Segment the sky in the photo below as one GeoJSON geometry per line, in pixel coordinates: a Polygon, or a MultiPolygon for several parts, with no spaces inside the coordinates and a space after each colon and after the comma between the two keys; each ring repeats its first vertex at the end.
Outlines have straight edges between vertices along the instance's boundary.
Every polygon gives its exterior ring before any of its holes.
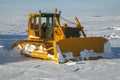
{"type": "Polygon", "coordinates": [[[71,16],[75,15],[78,16],[95,15],[101,15],[116,16],[120,16],[120,0],[0,0],[0,16],[17,15],[28,15],[30,13],[38,13],[39,10],[49,11],[53,11],[56,7],[59,11],[60,9],[64,15],[71,16]]]}

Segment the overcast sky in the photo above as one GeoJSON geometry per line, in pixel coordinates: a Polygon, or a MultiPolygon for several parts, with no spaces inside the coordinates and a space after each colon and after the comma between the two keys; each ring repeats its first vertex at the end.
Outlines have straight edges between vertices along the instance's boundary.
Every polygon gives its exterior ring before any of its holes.
{"type": "Polygon", "coordinates": [[[77,16],[82,15],[111,15],[120,16],[120,0],[0,0],[0,16],[13,15],[26,15],[32,12],[38,12],[40,10],[46,10],[44,11],[50,10],[50,11],[54,9],[54,8],[58,8],[60,10],[66,15],[72,15],[72,14],[77,16]]]}

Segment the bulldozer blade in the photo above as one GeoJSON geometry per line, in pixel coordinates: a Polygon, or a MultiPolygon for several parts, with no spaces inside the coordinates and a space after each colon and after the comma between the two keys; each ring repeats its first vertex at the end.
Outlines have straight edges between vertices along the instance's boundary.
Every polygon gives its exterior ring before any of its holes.
{"type": "Polygon", "coordinates": [[[66,38],[57,42],[56,44],[58,45],[61,51],[62,55],[63,55],[68,52],[72,52],[74,57],[79,57],[81,53],[81,51],[86,50],[92,50],[93,52],[100,53],[104,52],[104,45],[108,40],[102,37],[88,37],[84,38],[66,38]]]}

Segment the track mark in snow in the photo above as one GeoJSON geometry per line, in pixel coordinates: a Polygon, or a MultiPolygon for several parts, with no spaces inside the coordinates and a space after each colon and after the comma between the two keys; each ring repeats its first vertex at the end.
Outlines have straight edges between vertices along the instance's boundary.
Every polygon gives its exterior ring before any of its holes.
{"type": "Polygon", "coordinates": [[[36,68],[41,66],[39,65],[35,66],[32,68],[36,68]]]}
{"type": "Polygon", "coordinates": [[[79,68],[76,68],[74,71],[77,72],[75,71],[79,71],[79,68]]]}

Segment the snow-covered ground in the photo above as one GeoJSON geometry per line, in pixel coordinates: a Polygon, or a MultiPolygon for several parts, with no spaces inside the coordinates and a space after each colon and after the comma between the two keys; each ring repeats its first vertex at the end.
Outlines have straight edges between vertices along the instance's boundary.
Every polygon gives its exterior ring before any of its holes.
{"type": "Polygon", "coordinates": [[[19,40],[26,39],[27,35],[26,31],[27,29],[27,16],[8,16],[2,17],[1,15],[0,20],[0,80],[22,80],[20,79],[27,80],[94,80],[120,80],[120,35],[120,16],[115,17],[107,16],[80,16],[79,19],[86,32],[88,36],[101,36],[106,38],[109,39],[110,43],[111,43],[111,47],[115,57],[111,59],[105,59],[93,60],[74,62],[70,62],[63,64],[57,64],[53,61],[36,59],[26,57],[19,55],[12,54],[12,46],[11,46],[14,41],[19,40]]]}

